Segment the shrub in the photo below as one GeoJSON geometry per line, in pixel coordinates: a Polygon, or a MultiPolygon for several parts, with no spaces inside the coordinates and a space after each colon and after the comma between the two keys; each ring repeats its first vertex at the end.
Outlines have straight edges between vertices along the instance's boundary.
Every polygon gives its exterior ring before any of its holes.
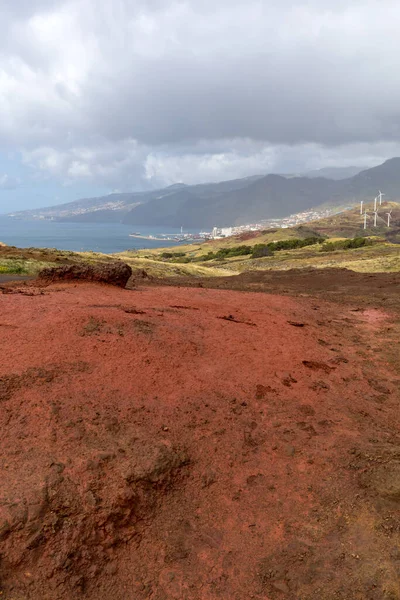
{"type": "Polygon", "coordinates": [[[215,252],[209,251],[205,256],[201,257],[201,260],[205,261],[217,259],[218,260],[223,260],[223,259],[237,256],[248,255],[252,253],[252,247],[245,245],[238,246],[229,248],[222,248],[215,252]]]}
{"type": "Polygon", "coordinates": [[[309,237],[302,239],[298,238],[276,241],[278,242],[273,242],[268,244],[271,250],[275,251],[283,250],[287,250],[299,248],[308,246],[316,244],[320,244],[324,242],[323,238],[314,236],[316,237],[309,237]]]}
{"type": "Polygon", "coordinates": [[[185,256],[186,254],[183,252],[164,252],[161,254],[161,258],[165,259],[180,258],[185,256]]]}
{"type": "Polygon", "coordinates": [[[324,243],[321,247],[321,251],[326,252],[330,252],[338,250],[342,250],[353,249],[362,247],[370,245],[373,243],[371,239],[366,237],[357,237],[352,239],[344,240],[340,240],[333,242],[328,242],[324,243]]]}
{"type": "Polygon", "coordinates": [[[179,258],[177,258],[173,261],[174,263],[185,264],[189,263],[193,260],[192,259],[188,257],[183,256],[179,258]]]}
{"type": "Polygon", "coordinates": [[[253,248],[252,256],[250,257],[255,258],[260,258],[264,257],[273,256],[273,252],[269,245],[265,244],[256,244],[253,248]]]}
{"type": "Polygon", "coordinates": [[[22,263],[18,261],[14,260],[6,260],[1,264],[0,265],[0,274],[27,274],[27,270],[26,266],[22,263]]]}

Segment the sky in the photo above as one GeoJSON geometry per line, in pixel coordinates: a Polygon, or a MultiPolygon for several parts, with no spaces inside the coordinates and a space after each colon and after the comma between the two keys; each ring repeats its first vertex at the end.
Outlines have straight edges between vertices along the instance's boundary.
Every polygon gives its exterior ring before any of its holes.
{"type": "Polygon", "coordinates": [[[149,189],[180,182],[191,183],[226,180],[255,174],[301,172],[327,166],[375,165],[400,153],[400,80],[398,76],[400,2],[393,0],[186,0],[0,0],[0,213],[37,207],[114,192],[149,189]]]}

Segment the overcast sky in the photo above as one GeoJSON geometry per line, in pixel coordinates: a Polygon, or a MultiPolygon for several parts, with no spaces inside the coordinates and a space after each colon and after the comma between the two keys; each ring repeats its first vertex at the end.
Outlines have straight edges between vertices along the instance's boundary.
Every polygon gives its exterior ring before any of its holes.
{"type": "Polygon", "coordinates": [[[399,0],[124,0],[0,0],[0,211],[60,202],[86,196],[151,187],[183,181],[188,183],[221,180],[261,173],[302,171],[326,166],[373,165],[400,154],[400,80],[398,76],[400,49],[400,4],[399,0]]]}

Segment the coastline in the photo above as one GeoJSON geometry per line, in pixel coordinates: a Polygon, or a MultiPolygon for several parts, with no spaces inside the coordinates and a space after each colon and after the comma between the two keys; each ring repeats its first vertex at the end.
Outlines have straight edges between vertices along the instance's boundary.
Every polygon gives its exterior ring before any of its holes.
{"type": "Polygon", "coordinates": [[[176,230],[167,231],[156,228],[140,228],[139,232],[142,237],[130,237],[132,226],[113,223],[109,224],[105,223],[97,224],[60,222],[27,221],[6,219],[0,216],[0,241],[6,245],[21,248],[56,248],[60,250],[79,252],[93,251],[108,254],[112,254],[129,250],[153,249],[166,246],[173,247],[183,243],[175,240],[155,239],[161,237],[161,232],[171,238],[179,235],[176,230]]]}

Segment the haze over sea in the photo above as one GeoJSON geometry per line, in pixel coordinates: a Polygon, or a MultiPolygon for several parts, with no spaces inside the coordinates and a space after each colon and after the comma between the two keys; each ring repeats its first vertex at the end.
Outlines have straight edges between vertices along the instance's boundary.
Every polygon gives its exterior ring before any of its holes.
{"type": "Polygon", "coordinates": [[[177,234],[178,230],[174,229],[125,225],[113,223],[107,224],[76,223],[47,221],[26,221],[0,216],[0,242],[22,248],[33,247],[44,248],[56,248],[61,250],[82,251],[95,251],[105,253],[114,253],[129,249],[155,248],[179,245],[179,242],[163,241],[154,241],[129,237],[129,233],[139,233],[143,235],[172,234],[177,234]]]}

